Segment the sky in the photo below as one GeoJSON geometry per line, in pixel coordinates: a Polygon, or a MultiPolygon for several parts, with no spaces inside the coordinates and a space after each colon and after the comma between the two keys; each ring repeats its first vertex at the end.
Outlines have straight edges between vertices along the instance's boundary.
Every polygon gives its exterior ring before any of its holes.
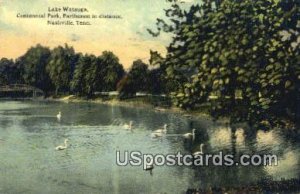
{"type": "MultiPolygon", "coordinates": [[[[169,7],[165,0],[25,0],[0,0],[0,58],[5,57],[14,59],[24,54],[28,48],[37,44],[41,44],[52,48],[59,45],[63,45],[66,43],[74,47],[75,51],[89,54],[100,55],[103,51],[108,50],[114,52],[119,58],[125,68],[129,68],[134,60],[141,59],[145,62],[148,62],[150,50],[156,50],[163,54],[166,52],[165,47],[170,41],[170,35],[164,34],[155,38],[148,34],[147,28],[155,29],[156,18],[162,18],[164,15],[163,9],[169,7]],[[112,14],[121,15],[123,19],[98,19],[88,20],[93,25],[87,26],[55,26],[47,25],[47,19],[28,19],[16,17],[18,13],[27,14],[48,14],[48,7],[61,7],[66,6],[78,8],[87,8],[89,12],[85,14],[112,14]]],[[[189,4],[194,0],[182,0],[189,4]]]]}

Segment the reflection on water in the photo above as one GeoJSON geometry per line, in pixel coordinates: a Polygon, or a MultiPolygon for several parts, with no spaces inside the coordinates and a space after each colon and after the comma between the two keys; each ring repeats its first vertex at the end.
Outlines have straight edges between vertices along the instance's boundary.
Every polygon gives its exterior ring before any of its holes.
{"type": "Polygon", "coordinates": [[[297,177],[297,173],[299,173],[299,164],[298,166],[299,158],[299,150],[285,150],[287,151],[283,154],[278,162],[279,164],[279,169],[278,166],[267,166],[265,167],[268,174],[273,177],[280,177],[283,175],[287,178],[292,178],[297,177]]]}
{"type": "Polygon", "coordinates": [[[218,150],[223,147],[229,146],[230,145],[232,140],[231,137],[231,128],[229,127],[217,127],[213,132],[210,137],[210,143],[212,147],[218,150]]]}
{"type": "Polygon", "coordinates": [[[282,140],[280,136],[276,133],[273,131],[266,131],[258,130],[257,133],[256,141],[257,147],[261,148],[259,149],[269,148],[275,146],[280,146],[282,142],[280,141],[282,140]]]}
{"type": "Polygon", "coordinates": [[[0,193],[154,193],[183,193],[187,188],[194,187],[223,186],[244,184],[270,176],[276,179],[297,177],[299,173],[299,143],[288,140],[277,131],[251,133],[251,129],[241,128],[232,128],[216,124],[204,118],[195,120],[190,119],[177,114],[164,113],[140,108],[130,108],[83,103],[65,103],[18,101],[0,101],[0,193]],[[253,153],[268,153],[277,154],[279,158],[279,165],[270,167],[243,167],[239,166],[229,167],[179,167],[155,167],[152,176],[140,167],[120,167],[116,165],[116,151],[134,151],[138,150],[143,153],[162,154],[182,152],[187,153],[198,150],[201,143],[205,144],[204,153],[217,153],[221,151],[232,154],[253,153]],[[150,135],[153,130],[163,127],[164,123],[168,124],[168,134],[163,139],[153,139],[150,135]],[[180,134],[191,132],[193,128],[197,129],[195,142],[187,144],[180,134]],[[65,138],[69,139],[69,148],[63,151],[55,151],[55,147],[62,144],[65,138]],[[133,120],[133,132],[124,129],[123,125],[133,120]],[[59,123],[55,115],[62,110],[62,118],[59,123]]]}
{"type": "Polygon", "coordinates": [[[243,128],[238,128],[235,133],[236,139],[236,141],[237,147],[241,148],[245,148],[245,137],[246,139],[245,135],[246,136],[245,132],[243,128]]]}

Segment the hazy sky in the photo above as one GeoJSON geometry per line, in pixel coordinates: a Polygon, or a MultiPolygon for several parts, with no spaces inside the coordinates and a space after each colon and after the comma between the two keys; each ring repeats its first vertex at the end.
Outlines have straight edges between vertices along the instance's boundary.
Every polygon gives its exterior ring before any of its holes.
{"type": "MultiPolygon", "coordinates": [[[[163,35],[155,39],[147,33],[146,29],[155,27],[156,17],[164,17],[163,9],[168,6],[165,0],[25,0],[0,0],[0,57],[15,58],[25,53],[28,48],[39,43],[52,48],[58,45],[62,45],[66,43],[73,46],[77,52],[88,53],[99,55],[105,50],[113,51],[119,57],[122,64],[127,68],[130,66],[133,60],[140,58],[147,62],[149,58],[149,49],[156,50],[165,53],[165,46],[169,41],[168,35],[163,35]],[[89,14],[115,14],[120,15],[124,18],[118,20],[108,19],[102,19],[88,20],[93,24],[90,26],[53,26],[47,25],[47,19],[25,19],[16,17],[17,13],[37,14],[48,13],[48,7],[63,7],[61,6],[80,7],[88,8],[89,14]]],[[[189,3],[194,0],[184,0],[189,3]]]]}

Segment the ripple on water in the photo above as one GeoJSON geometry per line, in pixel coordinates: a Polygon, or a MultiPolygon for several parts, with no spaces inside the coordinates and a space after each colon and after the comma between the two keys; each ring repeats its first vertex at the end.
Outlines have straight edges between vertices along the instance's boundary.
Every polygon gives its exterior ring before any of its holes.
{"type": "Polygon", "coordinates": [[[194,120],[189,118],[182,117],[178,114],[164,113],[157,113],[150,110],[87,104],[83,103],[74,104],[54,103],[8,103],[4,109],[0,101],[0,138],[6,141],[0,144],[0,188],[4,188],[13,193],[24,190],[26,186],[34,188],[34,193],[67,193],[71,191],[83,193],[112,193],[157,193],[161,192],[172,193],[182,192],[189,187],[240,184],[268,176],[277,177],[294,177],[299,171],[299,145],[295,147],[295,142],[288,142],[278,133],[274,130],[269,132],[259,131],[254,135],[246,131],[238,129],[233,134],[230,128],[210,122],[205,119],[194,120]],[[141,166],[135,167],[120,167],[116,165],[116,151],[140,151],[145,154],[172,153],[189,153],[197,149],[201,143],[205,144],[205,153],[216,153],[224,150],[229,153],[235,152],[244,153],[276,153],[279,157],[279,167],[234,167],[230,168],[218,167],[155,167],[152,177],[148,172],[143,171],[141,166]],[[150,135],[153,130],[162,127],[166,122],[169,126],[167,136],[159,139],[153,139],[150,135]],[[196,127],[198,134],[195,142],[188,142],[186,146],[182,137],[183,133],[189,132],[196,127]],[[55,151],[56,146],[63,144],[65,138],[69,139],[69,148],[62,151],[55,151]],[[134,128],[132,132],[124,129],[122,125],[132,120],[134,128]],[[62,122],[58,122],[55,116],[58,111],[62,111],[63,115],[62,122]],[[16,186],[21,188],[10,190],[16,186]]]}

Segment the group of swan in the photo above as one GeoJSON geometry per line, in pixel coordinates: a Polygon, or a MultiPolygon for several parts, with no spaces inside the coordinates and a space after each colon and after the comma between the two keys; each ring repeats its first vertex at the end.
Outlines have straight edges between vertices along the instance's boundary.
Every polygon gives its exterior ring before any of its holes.
{"type": "MultiPolygon", "coordinates": [[[[67,146],[68,139],[65,139],[64,141],[64,145],[60,145],[55,148],[57,150],[63,150],[67,149],[68,145],[67,146]]],[[[61,120],[62,114],[60,110],[56,116],[59,122],[61,120]]]]}
{"type": "MultiPolygon", "coordinates": [[[[199,156],[204,154],[203,149],[204,144],[202,142],[200,145],[200,150],[193,153],[192,155],[195,157],[199,156]]],[[[149,171],[151,176],[153,175],[153,171],[154,167],[153,163],[149,164],[148,164],[144,170],[147,171],[149,171]]]]}
{"type": "MultiPolygon", "coordinates": [[[[167,124],[164,124],[163,128],[160,128],[152,132],[151,135],[153,137],[161,137],[167,133],[167,124]]],[[[193,128],[192,133],[189,133],[183,134],[183,137],[187,139],[192,140],[194,141],[195,137],[195,128],[194,130],[193,128]]],[[[60,145],[55,148],[56,150],[61,151],[59,150],[64,150],[68,148],[68,143],[67,145],[68,139],[65,139],[63,145],[60,145]]],[[[203,154],[203,148],[204,144],[200,144],[200,150],[193,153],[194,157],[195,156],[203,154]]],[[[133,121],[130,121],[129,124],[124,124],[123,127],[127,130],[132,130],[133,121]]],[[[153,175],[152,170],[154,169],[154,165],[152,164],[149,165],[148,164],[145,170],[150,172],[150,175],[153,175]]],[[[60,111],[59,112],[56,116],[59,121],[61,120],[62,115],[60,111]]]]}
{"type": "MultiPolygon", "coordinates": [[[[55,149],[59,151],[60,150],[64,150],[68,148],[67,141],[68,143],[68,139],[66,139],[65,138],[64,143],[65,144],[57,146],[55,149]]],[[[62,114],[60,110],[56,116],[59,122],[61,120],[62,116],[62,114]]]]}
{"type": "MultiPolygon", "coordinates": [[[[151,136],[155,138],[156,137],[160,137],[164,136],[167,132],[167,124],[164,124],[164,125],[163,129],[158,129],[152,132],[151,135],[151,136]]],[[[186,139],[194,141],[195,139],[195,133],[196,129],[194,129],[193,128],[192,133],[189,133],[183,134],[183,137],[186,139]]],[[[204,154],[203,149],[204,144],[202,142],[199,147],[201,149],[191,154],[195,157],[199,156],[204,154]]],[[[149,165],[148,164],[145,170],[150,172],[150,175],[154,175],[153,174],[154,165],[152,164],[149,165]]]]}
{"type": "MultiPolygon", "coordinates": [[[[167,132],[167,129],[168,125],[166,124],[164,124],[163,128],[160,128],[156,130],[151,133],[151,137],[157,138],[160,137],[164,136],[167,132]]],[[[196,129],[194,129],[193,128],[192,133],[189,133],[183,134],[183,136],[186,140],[187,139],[194,141],[195,139],[195,133],[196,129]]],[[[58,150],[62,150],[67,149],[67,145],[68,139],[65,139],[64,144],[64,145],[57,146],[55,149],[58,150]]],[[[129,124],[125,124],[123,125],[124,129],[133,131],[132,130],[133,121],[130,121],[129,124]]],[[[201,144],[200,147],[200,151],[194,153],[194,155],[198,155],[203,153],[202,148],[203,150],[203,144],[201,144]]],[[[62,114],[60,110],[56,116],[59,121],[61,120],[62,114]]],[[[151,170],[153,169],[153,165],[152,164],[151,170]]]]}
{"type": "MultiPolygon", "coordinates": [[[[68,139],[65,139],[64,141],[64,145],[57,146],[55,149],[58,150],[64,150],[68,148],[68,144],[67,146],[68,139]]],[[[133,121],[130,121],[129,124],[124,124],[124,126],[123,126],[125,129],[130,130],[132,131],[132,127],[133,121]]],[[[61,120],[62,114],[60,110],[56,116],[59,122],[61,120]]]]}
{"type": "MultiPolygon", "coordinates": [[[[151,137],[160,137],[164,136],[167,132],[167,129],[168,125],[166,124],[164,124],[163,128],[160,128],[156,130],[151,133],[151,137]]],[[[195,139],[195,133],[196,129],[194,129],[193,128],[192,133],[189,133],[183,134],[183,136],[186,140],[187,139],[194,141],[195,139]]]]}
{"type": "MultiPolygon", "coordinates": [[[[155,130],[151,133],[151,137],[157,138],[155,137],[160,137],[164,136],[167,132],[167,128],[168,126],[169,125],[165,124],[164,123],[163,128],[159,128],[155,130]]],[[[187,139],[194,141],[195,139],[195,133],[196,129],[194,129],[193,128],[192,133],[189,133],[183,134],[183,136],[186,140],[187,139]]],[[[130,121],[129,124],[125,124],[124,123],[123,128],[127,130],[131,130],[132,132],[133,128],[133,121],[130,121]]],[[[60,115],[60,112],[59,113],[60,115]]]]}

